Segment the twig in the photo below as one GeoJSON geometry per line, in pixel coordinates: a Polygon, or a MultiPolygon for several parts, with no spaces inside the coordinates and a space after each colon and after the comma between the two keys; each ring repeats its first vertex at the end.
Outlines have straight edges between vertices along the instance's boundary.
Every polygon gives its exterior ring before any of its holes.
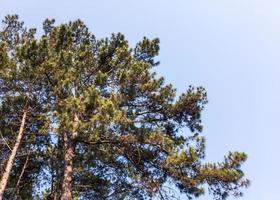
{"type": "Polygon", "coordinates": [[[11,147],[9,145],[6,140],[0,132],[1,137],[6,145],[8,147],[10,151],[12,151],[11,147]]]}

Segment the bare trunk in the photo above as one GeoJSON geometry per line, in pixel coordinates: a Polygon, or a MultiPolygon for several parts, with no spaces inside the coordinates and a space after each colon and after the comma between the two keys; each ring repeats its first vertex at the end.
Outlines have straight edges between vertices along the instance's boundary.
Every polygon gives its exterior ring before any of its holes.
{"type": "Polygon", "coordinates": [[[68,133],[65,132],[64,135],[64,171],[63,186],[62,184],[63,190],[61,200],[72,200],[72,184],[73,166],[74,151],[74,147],[73,143],[70,138],[68,133]]]}
{"type": "Polygon", "coordinates": [[[75,114],[73,124],[73,128],[71,134],[64,132],[63,138],[64,142],[64,174],[62,188],[62,193],[61,200],[72,200],[72,188],[73,168],[73,161],[75,154],[75,144],[73,140],[77,135],[78,123],[79,120],[77,114],[75,114]]]}
{"type": "Polygon", "coordinates": [[[23,114],[20,127],[16,141],[11,153],[8,160],[1,179],[0,184],[0,200],[4,199],[3,198],[4,193],[8,180],[13,164],[18,149],[23,136],[25,123],[26,122],[27,110],[25,110],[23,114]]]}

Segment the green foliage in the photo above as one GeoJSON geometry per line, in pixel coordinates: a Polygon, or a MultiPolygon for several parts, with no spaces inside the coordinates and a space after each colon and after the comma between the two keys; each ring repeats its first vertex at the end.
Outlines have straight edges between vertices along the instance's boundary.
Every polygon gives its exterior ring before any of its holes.
{"type": "MultiPolygon", "coordinates": [[[[0,57],[1,105],[4,114],[1,119],[1,124],[6,122],[5,115],[12,113],[4,108],[13,109],[18,116],[21,108],[16,108],[16,103],[5,104],[6,98],[29,98],[29,107],[32,111],[27,128],[26,144],[22,149],[31,148],[41,162],[33,159],[31,163],[33,167],[30,171],[35,177],[29,189],[24,190],[31,197],[48,198],[61,195],[63,156],[62,133],[69,133],[75,128],[77,133],[71,135],[71,142],[75,144],[73,198],[86,199],[129,199],[172,198],[165,186],[169,183],[173,184],[190,198],[203,195],[206,187],[218,199],[224,199],[229,195],[240,196],[242,188],[249,184],[241,169],[241,165],[246,159],[245,153],[231,152],[222,163],[204,163],[205,149],[205,139],[199,134],[202,132],[201,113],[207,101],[207,94],[203,88],[191,86],[176,99],[176,91],[171,84],[165,84],[163,77],[159,77],[152,69],[160,63],[155,59],[159,52],[159,39],[143,38],[133,49],[122,34],[114,34],[109,38],[97,39],[89,31],[85,24],[80,20],[56,26],[54,20],[48,19],[43,23],[44,35],[37,36],[34,29],[26,29],[15,14],[5,18],[0,40],[0,57]],[[48,172],[47,187],[41,196],[37,192],[45,170],[48,172]],[[38,132],[44,136],[42,140],[35,136],[38,132]],[[184,130],[186,134],[179,134],[184,130]]],[[[7,130],[13,126],[11,121],[0,128],[7,139],[15,132],[7,130]]],[[[12,177],[18,177],[14,171],[12,177]]],[[[26,180],[30,174],[26,173],[26,180]]]]}
{"type": "Polygon", "coordinates": [[[49,101],[46,95],[46,89],[42,84],[40,77],[40,63],[43,61],[37,55],[42,53],[40,47],[34,37],[35,29],[27,29],[23,27],[23,23],[18,21],[18,16],[13,15],[6,17],[3,21],[3,31],[0,32],[0,80],[1,84],[0,91],[1,96],[0,103],[0,111],[1,115],[0,122],[1,143],[0,147],[1,153],[1,163],[0,174],[2,175],[3,170],[19,130],[21,117],[23,112],[27,111],[27,118],[24,132],[24,136],[21,142],[21,147],[17,154],[5,193],[5,198],[16,199],[20,197],[24,199],[32,199],[36,187],[43,175],[44,162],[42,160],[45,153],[45,148],[49,140],[49,128],[51,123],[49,118],[47,109],[49,101]],[[27,167],[23,165],[27,159],[27,167]]]}

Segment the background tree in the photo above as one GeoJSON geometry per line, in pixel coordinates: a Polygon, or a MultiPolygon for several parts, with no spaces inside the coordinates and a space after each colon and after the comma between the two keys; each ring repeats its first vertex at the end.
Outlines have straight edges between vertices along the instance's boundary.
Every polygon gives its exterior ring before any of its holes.
{"type": "MultiPolygon", "coordinates": [[[[89,31],[85,24],[79,20],[55,26],[54,21],[47,19],[43,24],[44,34],[38,38],[34,37],[28,47],[35,46],[36,51],[27,51],[25,59],[34,58],[39,61],[35,64],[41,84],[39,90],[49,103],[43,103],[47,113],[52,122],[47,129],[49,134],[56,134],[48,142],[47,152],[43,157],[51,178],[48,179],[50,187],[45,190],[43,196],[47,198],[76,199],[149,199],[153,198],[166,199],[173,197],[172,191],[168,186],[173,185],[190,198],[202,195],[207,187],[216,199],[224,199],[230,194],[237,196],[242,194],[240,189],[248,185],[240,166],[246,159],[246,154],[239,152],[230,152],[221,163],[204,163],[205,151],[205,140],[200,134],[202,130],[201,119],[201,113],[207,101],[206,92],[201,86],[197,88],[190,86],[184,93],[177,97],[175,90],[171,84],[165,84],[164,79],[155,73],[153,68],[159,64],[155,59],[159,52],[159,40],[143,38],[134,48],[129,47],[128,42],[122,34],[113,34],[110,38],[96,39],[89,31]]],[[[22,59],[18,63],[26,63],[22,59]]]]}
{"type": "Polygon", "coordinates": [[[36,29],[25,29],[22,22],[18,21],[18,15],[8,15],[3,21],[3,31],[0,32],[0,55],[1,59],[0,72],[1,85],[0,89],[1,99],[1,125],[0,129],[1,135],[2,164],[1,168],[0,199],[2,199],[5,190],[5,198],[17,199],[20,196],[25,199],[31,198],[35,183],[38,183],[39,174],[42,173],[40,161],[38,161],[39,156],[42,152],[43,144],[47,144],[48,135],[46,134],[49,127],[47,117],[45,112],[47,104],[46,87],[43,88],[38,75],[38,69],[41,61],[39,57],[35,57],[35,51],[42,51],[36,44],[35,35],[36,29]]]}

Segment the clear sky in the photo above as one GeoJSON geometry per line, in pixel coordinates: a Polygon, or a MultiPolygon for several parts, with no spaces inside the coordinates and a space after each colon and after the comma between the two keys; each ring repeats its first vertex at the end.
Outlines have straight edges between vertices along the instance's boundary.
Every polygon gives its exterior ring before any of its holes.
{"type": "MultiPolygon", "coordinates": [[[[65,22],[79,18],[86,22],[94,34],[98,37],[110,36],[112,32],[123,32],[132,45],[144,36],[153,37],[159,37],[161,41],[161,53],[159,57],[161,64],[157,69],[158,73],[165,76],[167,81],[172,83],[181,92],[190,84],[203,86],[208,90],[209,103],[203,114],[204,134],[207,140],[207,161],[220,161],[229,150],[239,150],[247,152],[250,157],[244,167],[246,173],[252,184],[241,199],[246,200],[279,200],[280,196],[279,184],[280,176],[280,142],[279,128],[280,96],[280,0],[143,0],[139,1],[133,0],[50,0],[46,1],[30,0],[0,0],[0,14],[1,20],[7,14],[19,14],[21,19],[25,21],[27,25],[41,27],[41,23],[46,17],[54,18],[59,22],[65,22]]],[[[208,197],[204,197],[199,200],[211,199],[208,197]]]]}

